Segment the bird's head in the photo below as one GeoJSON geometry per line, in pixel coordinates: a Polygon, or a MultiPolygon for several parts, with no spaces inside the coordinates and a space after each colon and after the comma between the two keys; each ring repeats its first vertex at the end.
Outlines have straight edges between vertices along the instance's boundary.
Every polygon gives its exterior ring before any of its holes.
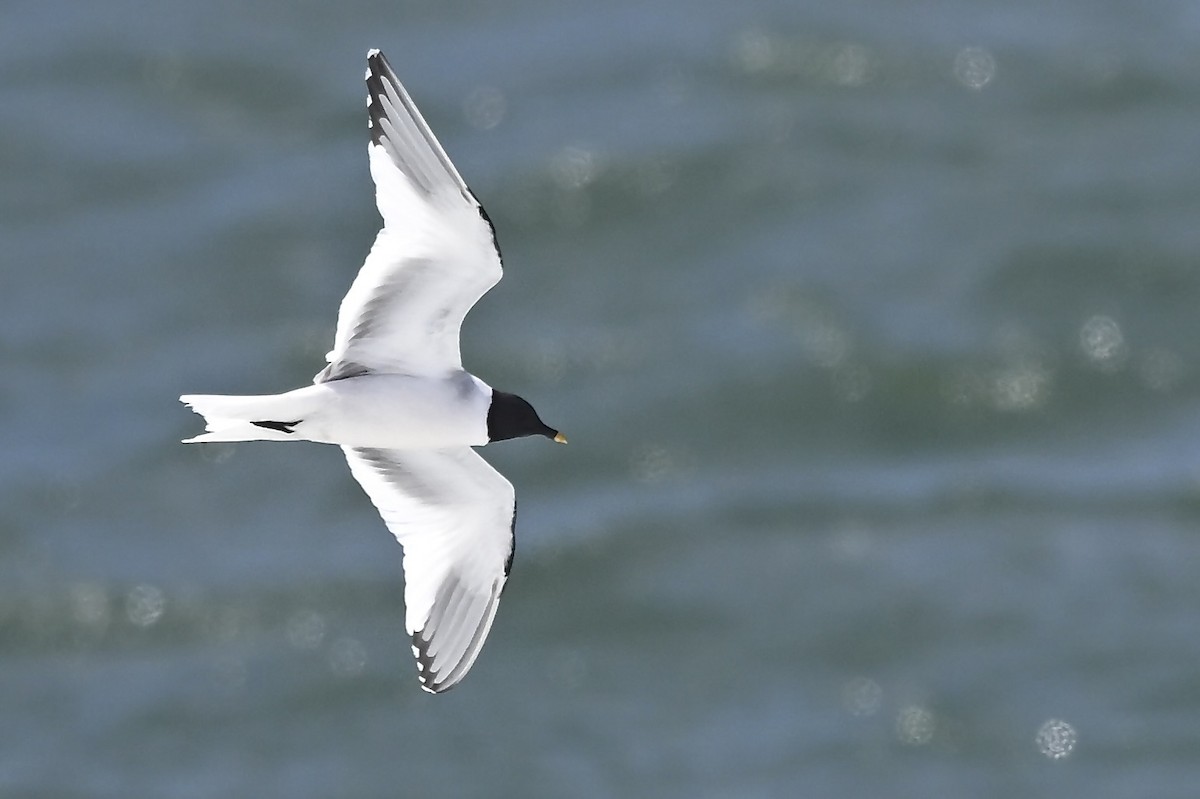
{"type": "Polygon", "coordinates": [[[567,443],[566,437],[560,432],[550,427],[543,422],[529,402],[519,396],[493,389],[492,398],[487,417],[488,439],[493,442],[534,435],[541,435],[560,443],[567,443]]]}

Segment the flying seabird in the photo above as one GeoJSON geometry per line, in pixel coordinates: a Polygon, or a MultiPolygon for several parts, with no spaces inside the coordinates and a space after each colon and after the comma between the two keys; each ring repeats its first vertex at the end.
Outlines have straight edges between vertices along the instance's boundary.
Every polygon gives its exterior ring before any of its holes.
{"type": "Polygon", "coordinates": [[[353,475],[402,546],[405,581],[405,620],[423,689],[437,694],[459,683],[472,666],[490,630],[513,558],[516,503],[513,486],[471,448],[498,441],[537,434],[566,444],[563,434],[545,424],[526,399],[494,389],[462,368],[458,332],[468,310],[502,277],[502,261],[491,221],[446,154],[381,52],[368,52],[369,163],[383,226],[340,307],[334,344],[312,385],[279,394],[255,396],[183,395],[179,400],[205,418],[206,432],[183,443],[265,440],[322,442],[341,446],[353,475]]]}

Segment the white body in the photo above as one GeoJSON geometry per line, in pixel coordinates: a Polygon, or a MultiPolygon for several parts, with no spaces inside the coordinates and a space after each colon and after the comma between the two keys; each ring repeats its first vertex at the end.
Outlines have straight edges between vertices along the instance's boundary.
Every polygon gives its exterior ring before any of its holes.
{"type": "Polygon", "coordinates": [[[486,419],[492,392],[490,387],[467,372],[459,370],[441,378],[385,374],[370,374],[307,386],[281,394],[252,396],[184,395],[180,400],[205,417],[207,432],[185,442],[269,440],[310,441],[344,446],[389,449],[422,449],[486,445],[488,438],[486,419]],[[256,421],[285,423],[298,422],[291,433],[252,424],[256,421]]]}

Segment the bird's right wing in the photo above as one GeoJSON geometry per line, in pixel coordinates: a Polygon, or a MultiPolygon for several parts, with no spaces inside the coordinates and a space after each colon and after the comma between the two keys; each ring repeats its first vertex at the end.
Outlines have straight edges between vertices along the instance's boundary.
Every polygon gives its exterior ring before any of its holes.
{"type": "Polygon", "coordinates": [[[404,549],[406,628],[411,637],[421,686],[434,693],[446,690],[461,680],[470,669],[489,632],[510,567],[514,549],[515,495],[512,485],[469,447],[428,450],[393,450],[342,447],[351,471],[404,549]]]}
{"type": "Polygon", "coordinates": [[[491,221],[459,174],[383,55],[374,49],[368,55],[369,166],[376,188],[376,202],[384,223],[365,262],[341,304],[333,349],[326,355],[329,365],[313,380],[317,383],[371,372],[433,374],[461,368],[459,329],[468,311],[502,276],[501,259],[491,221]]]}

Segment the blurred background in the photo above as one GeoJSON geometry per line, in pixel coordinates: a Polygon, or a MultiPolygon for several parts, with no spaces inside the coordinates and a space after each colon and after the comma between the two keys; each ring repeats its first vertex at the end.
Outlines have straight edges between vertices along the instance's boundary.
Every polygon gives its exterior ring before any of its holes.
{"type": "Polygon", "coordinates": [[[1200,773],[1200,353],[1200,58],[1197,4],[1011,0],[692,3],[404,2],[17,3],[6,4],[0,29],[0,644],[0,795],[29,797],[1194,796],[1200,773]],[[466,321],[463,361],[488,382],[528,397],[571,446],[527,440],[487,448],[521,496],[516,563],[490,641],[464,684],[437,698],[420,691],[403,627],[400,551],[332,446],[251,444],[183,447],[202,424],[175,400],[181,392],[263,393],[304,385],[323,364],[340,302],[379,227],[366,160],[365,51],[382,47],[497,226],[508,274],[466,321]]]}

